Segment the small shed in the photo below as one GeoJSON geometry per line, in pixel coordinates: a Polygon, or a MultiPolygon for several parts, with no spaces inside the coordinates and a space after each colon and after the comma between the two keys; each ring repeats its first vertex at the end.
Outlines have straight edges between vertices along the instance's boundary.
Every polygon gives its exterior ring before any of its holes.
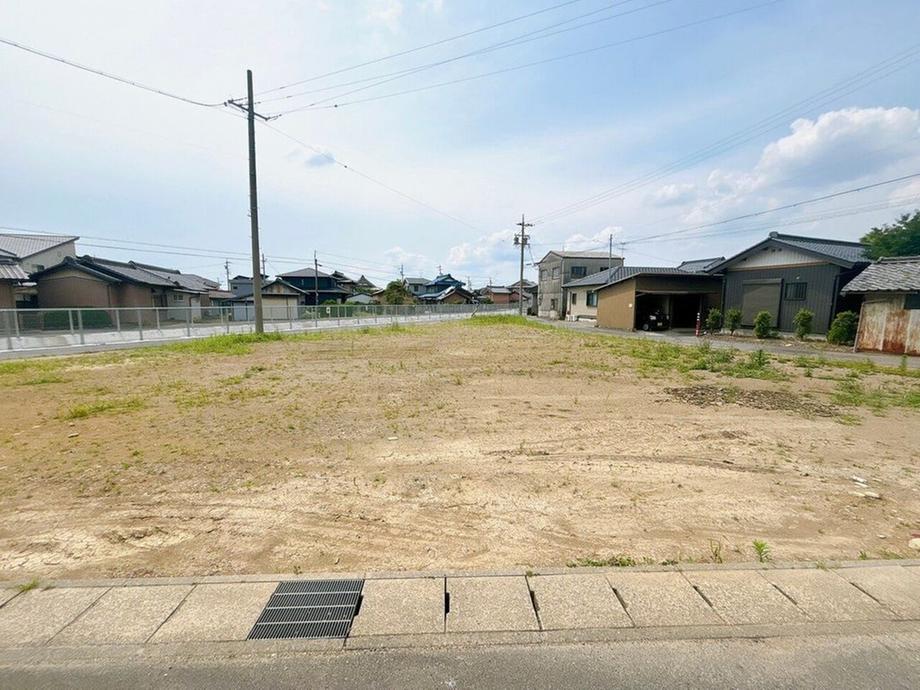
{"type": "Polygon", "coordinates": [[[901,354],[920,355],[920,255],[910,257],[884,258],[870,265],[843,288],[842,295],[863,295],[855,347],[858,350],[872,350],[901,354]]]}

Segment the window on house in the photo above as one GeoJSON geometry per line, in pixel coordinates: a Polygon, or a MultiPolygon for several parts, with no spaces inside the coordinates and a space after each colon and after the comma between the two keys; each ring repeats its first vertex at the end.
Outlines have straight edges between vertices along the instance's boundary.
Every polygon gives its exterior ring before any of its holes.
{"type": "Polygon", "coordinates": [[[547,276],[547,270],[541,268],[540,271],[540,278],[541,280],[545,280],[547,276]]]}
{"type": "Polygon", "coordinates": [[[173,301],[178,302],[184,301],[183,300],[183,295],[179,293],[173,293],[173,301]]]}
{"type": "Polygon", "coordinates": [[[587,266],[571,266],[571,276],[573,279],[585,277],[587,274],[587,266]]]}
{"type": "Polygon", "coordinates": [[[593,291],[588,291],[586,298],[586,305],[590,307],[597,307],[597,293],[593,291]]]}
{"type": "Polygon", "coordinates": [[[806,300],[807,284],[803,282],[792,282],[790,283],[786,283],[785,288],[785,300],[806,300]]]}
{"type": "Polygon", "coordinates": [[[571,303],[573,306],[577,304],[577,293],[573,292],[571,294],[571,303]]]}
{"type": "Polygon", "coordinates": [[[920,293],[913,294],[905,295],[905,303],[904,308],[908,310],[920,310],[920,293]]]}
{"type": "Polygon", "coordinates": [[[552,268],[552,278],[554,278],[554,279],[559,277],[559,268],[560,267],[556,266],[552,268]]]}

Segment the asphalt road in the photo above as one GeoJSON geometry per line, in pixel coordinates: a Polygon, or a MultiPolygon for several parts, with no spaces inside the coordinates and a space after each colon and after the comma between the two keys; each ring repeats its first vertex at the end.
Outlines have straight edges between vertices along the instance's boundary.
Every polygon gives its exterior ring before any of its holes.
{"type": "Polygon", "coordinates": [[[245,655],[226,658],[150,659],[100,659],[90,662],[8,667],[0,666],[0,688],[216,688],[251,687],[278,688],[506,688],[655,687],[775,688],[779,687],[914,688],[920,686],[920,632],[881,635],[792,637],[753,639],[638,641],[590,644],[426,648],[293,654],[245,655]]]}

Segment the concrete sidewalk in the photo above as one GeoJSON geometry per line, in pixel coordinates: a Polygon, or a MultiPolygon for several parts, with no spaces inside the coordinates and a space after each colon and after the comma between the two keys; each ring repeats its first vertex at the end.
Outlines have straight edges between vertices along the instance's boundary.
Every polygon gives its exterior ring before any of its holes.
{"type": "Polygon", "coordinates": [[[494,645],[644,640],[711,639],[849,634],[920,633],[920,561],[860,561],[827,567],[804,563],[792,564],[601,569],[563,569],[532,572],[458,573],[337,573],[333,575],[257,576],[56,582],[23,591],[10,586],[0,587],[0,666],[56,661],[144,656],[163,658],[226,653],[249,653],[494,645]],[[346,639],[246,640],[247,636],[280,581],[328,578],[364,579],[362,594],[351,632],[346,639]]]}

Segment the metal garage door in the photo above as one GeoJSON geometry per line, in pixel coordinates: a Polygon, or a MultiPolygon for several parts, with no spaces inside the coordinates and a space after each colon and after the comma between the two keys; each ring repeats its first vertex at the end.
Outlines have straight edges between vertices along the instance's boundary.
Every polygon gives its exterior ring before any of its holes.
{"type": "Polygon", "coordinates": [[[745,281],[742,287],[743,291],[742,302],[742,323],[749,326],[753,324],[756,314],[761,311],[768,311],[772,316],[772,326],[776,328],[779,309],[781,290],[781,283],[780,279],[760,281],[745,281]]]}

